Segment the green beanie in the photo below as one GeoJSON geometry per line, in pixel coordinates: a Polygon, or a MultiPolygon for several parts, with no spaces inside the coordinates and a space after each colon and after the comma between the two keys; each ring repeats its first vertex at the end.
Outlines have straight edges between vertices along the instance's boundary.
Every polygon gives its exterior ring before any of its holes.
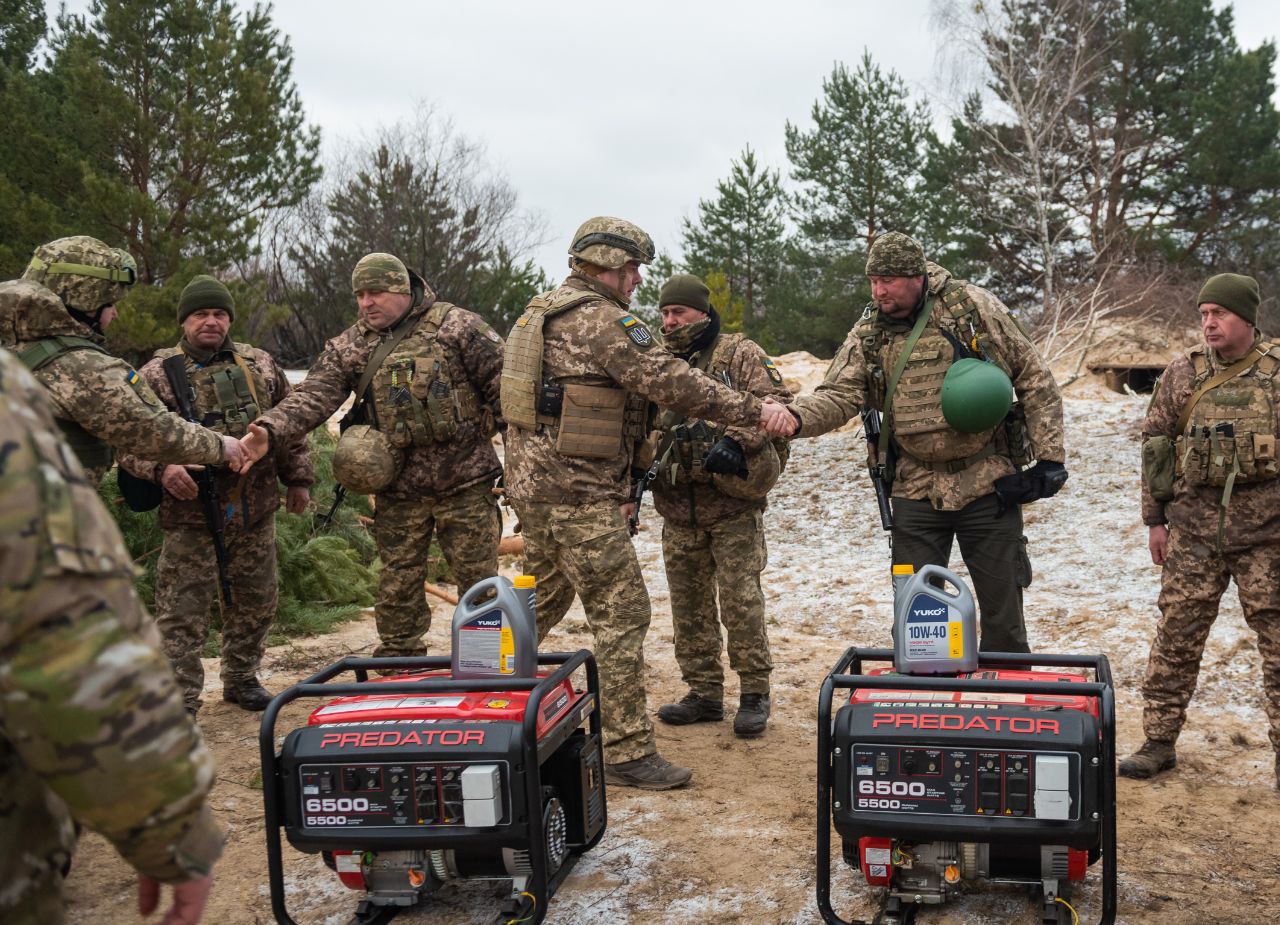
{"type": "Polygon", "coordinates": [[[678,274],[671,277],[661,288],[659,298],[659,308],[669,305],[683,305],[709,314],[711,310],[708,288],[702,280],[692,274],[678,274]]]}
{"type": "Polygon", "coordinates": [[[196,275],[184,288],[180,296],[178,308],[178,319],[179,325],[194,312],[200,309],[223,309],[234,320],[234,300],[229,290],[223,283],[211,276],[205,275],[196,275]]]}
{"type": "Polygon", "coordinates": [[[924,275],[926,271],[925,255],[922,246],[911,237],[901,232],[889,231],[876,236],[869,249],[864,273],[868,276],[909,277],[924,275]]]}
{"type": "Polygon", "coordinates": [[[1206,281],[1199,294],[1196,304],[1213,303],[1219,305],[1256,326],[1260,300],[1259,285],[1253,277],[1230,273],[1222,273],[1211,277],[1206,281]]]}

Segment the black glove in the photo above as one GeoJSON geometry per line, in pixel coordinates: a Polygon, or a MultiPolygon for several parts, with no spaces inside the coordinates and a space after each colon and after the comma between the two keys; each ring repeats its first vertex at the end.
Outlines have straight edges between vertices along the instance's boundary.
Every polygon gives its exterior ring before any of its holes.
{"type": "Polygon", "coordinates": [[[1039,461],[1027,470],[996,479],[994,485],[1001,513],[1013,506],[1025,504],[1055,495],[1066,482],[1068,474],[1063,463],[1049,461],[1039,461]]]}
{"type": "Polygon", "coordinates": [[[725,436],[719,439],[708,452],[703,461],[703,467],[706,472],[716,474],[735,475],[745,479],[748,475],[745,453],[740,443],[731,437],[725,436]]]}

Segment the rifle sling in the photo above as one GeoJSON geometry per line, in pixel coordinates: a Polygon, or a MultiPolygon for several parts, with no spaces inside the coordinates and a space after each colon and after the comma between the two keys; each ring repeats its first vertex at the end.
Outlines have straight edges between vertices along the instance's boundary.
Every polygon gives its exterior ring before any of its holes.
{"type": "Polygon", "coordinates": [[[373,351],[355,389],[355,401],[351,410],[344,421],[355,422],[358,414],[367,400],[367,390],[378,370],[392,351],[416,326],[415,316],[421,316],[422,311],[411,311],[402,320],[397,329],[373,351]]]}

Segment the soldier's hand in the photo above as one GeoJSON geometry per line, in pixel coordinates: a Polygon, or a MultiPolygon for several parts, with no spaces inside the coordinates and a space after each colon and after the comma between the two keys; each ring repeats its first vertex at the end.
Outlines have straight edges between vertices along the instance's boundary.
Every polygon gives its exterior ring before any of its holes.
{"type": "Polygon", "coordinates": [[[749,474],[745,454],[741,445],[738,441],[725,435],[713,445],[704,458],[703,467],[707,473],[734,475],[745,479],[749,474]]]}
{"type": "Polygon", "coordinates": [[[250,424],[246,435],[241,438],[240,442],[247,457],[246,465],[251,465],[266,455],[270,448],[270,433],[264,428],[257,424],[250,424]]]}
{"type": "Polygon", "coordinates": [[[787,406],[770,397],[762,402],[760,422],[760,427],[773,436],[792,436],[798,428],[798,421],[787,406]]]}
{"type": "Polygon", "coordinates": [[[1154,565],[1163,565],[1167,558],[1168,546],[1168,527],[1164,525],[1151,525],[1149,529],[1148,545],[1152,560],[1154,565]]]}
{"type": "Polygon", "coordinates": [[[228,436],[223,436],[224,462],[233,472],[239,473],[248,467],[253,461],[246,458],[245,451],[241,441],[228,436]]]}
{"type": "Polygon", "coordinates": [[[302,514],[308,509],[310,502],[309,489],[303,486],[292,486],[287,489],[285,505],[287,512],[293,514],[302,514]]]}
{"type": "Polygon", "coordinates": [[[620,512],[623,519],[629,523],[635,512],[637,507],[636,503],[633,501],[620,505],[620,512]]]}
{"type": "Polygon", "coordinates": [[[172,464],[166,466],[162,473],[161,484],[165,491],[179,500],[193,500],[198,496],[199,490],[197,485],[188,472],[188,467],[192,470],[199,470],[205,468],[201,466],[185,466],[172,464]]]}
{"type": "MultiPolygon", "coordinates": [[[[211,889],[213,878],[212,874],[173,885],[173,904],[165,914],[159,925],[196,925],[201,918],[211,889]]],[[[147,917],[158,908],[161,892],[161,883],[148,877],[140,876],[138,883],[139,910],[142,916],[147,917]]]]}

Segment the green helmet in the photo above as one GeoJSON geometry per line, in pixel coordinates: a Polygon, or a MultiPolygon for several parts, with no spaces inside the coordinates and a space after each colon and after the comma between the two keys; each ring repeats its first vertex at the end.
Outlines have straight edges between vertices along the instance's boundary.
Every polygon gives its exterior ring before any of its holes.
{"type": "Polygon", "coordinates": [[[634,260],[647,265],[654,259],[655,253],[653,241],[648,234],[632,223],[622,219],[606,216],[596,216],[583,223],[576,232],[568,253],[572,258],[610,269],[617,269],[634,260]]]}
{"type": "Polygon", "coordinates": [[[962,433],[978,433],[991,429],[1007,415],[1013,403],[1013,387],[1009,378],[1001,368],[993,363],[974,358],[963,358],[952,364],[944,377],[941,395],[941,407],[944,418],[950,427],[962,433]]]}
{"type": "Polygon", "coordinates": [[[136,283],[136,264],[131,256],[122,249],[109,247],[103,242],[90,236],[78,235],[59,239],[37,247],[23,275],[23,279],[41,284],[58,295],[67,307],[90,315],[123,298],[128,287],[136,283]]]}

